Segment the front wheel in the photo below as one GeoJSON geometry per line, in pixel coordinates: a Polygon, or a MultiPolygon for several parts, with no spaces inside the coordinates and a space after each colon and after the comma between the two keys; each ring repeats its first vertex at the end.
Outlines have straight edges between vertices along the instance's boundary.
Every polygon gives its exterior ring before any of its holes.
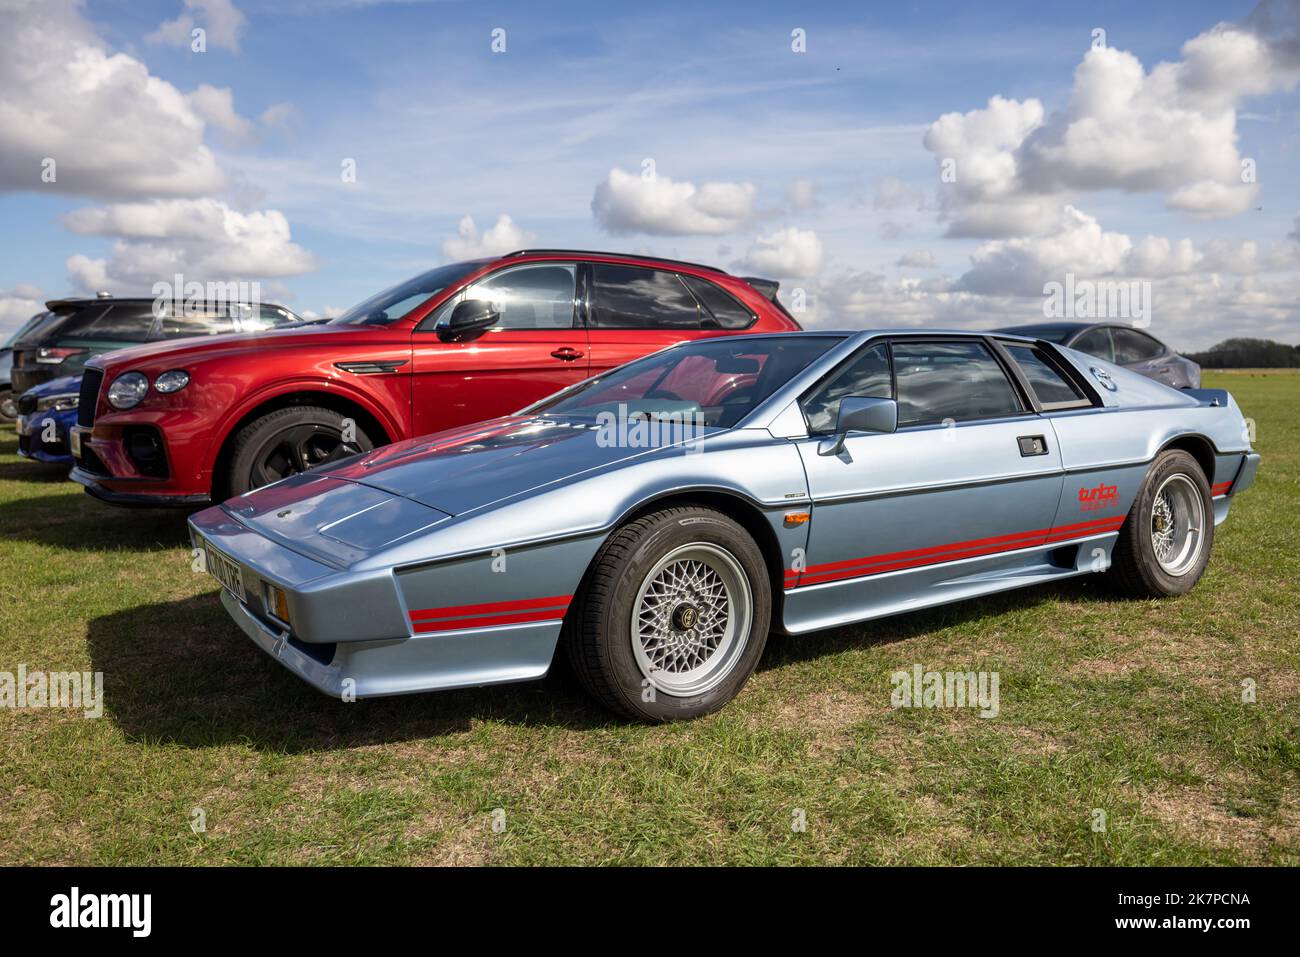
{"type": "Polygon", "coordinates": [[[1196,584],[1207,566],[1214,537],[1214,517],[1208,481],[1195,459],[1183,450],[1168,450],[1157,457],[1120,531],[1109,576],[1112,583],[1122,591],[1138,597],[1168,597],[1185,594],[1196,584]]]}
{"type": "Polygon", "coordinates": [[[576,673],[589,692],[608,708],[643,721],[665,721],[697,717],[719,709],[734,697],[754,670],[765,646],[771,614],[771,585],[762,554],[751,536],[731,518],[711,509],[691,506],[663,509],[616,530],[602,548],[566,622],[565,643],[576,673]]]}
{"type": "Polygon", "coordinates": [[[333,410],[314,406],[293,406],[272,411],[251,422],[239,431],[231,450],[228,473],[225,477],[228,495],[237,495],[284,478],[374,448],[374,443],[360,425],[333,410]]]}

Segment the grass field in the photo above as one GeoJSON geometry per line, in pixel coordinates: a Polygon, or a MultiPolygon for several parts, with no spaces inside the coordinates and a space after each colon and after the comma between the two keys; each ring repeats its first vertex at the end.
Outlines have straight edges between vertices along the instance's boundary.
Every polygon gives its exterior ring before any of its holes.
{"type": "Polygon", "coordinates": [[[0,671],[103,671],[105,713],[96,721],[62,709],[0,710],[0,864],[596,863],[1101,864],[1300,863],[1300,376],[1207,374],[1207,386],[1229,387],[1257,426],[1263,469],[1218,533],[1209,572],[1191,595],[1161,603],[1117,600],[1090,578],[801,638],[771,640],[765,661],[740,697],[718,715],[689,724],[654,727],[623,723],[591,705],[566,673],[527,685],[343,704],[309,689],[251,645],[220,610],[212,579],[191,572],[182,516],[109,509],[54,472],[17,458],[12,428],[0,432],[0,671]],[[988,721],[969,709],[892,710],[890,673],[916,664],[928,670],[1000,672],[1001,713],[988,721]],[[1245,680],[1254,680],[1256,701],[1242,702],[1245,680]],[[1093,830],[1095,808],[1105,812],[1105,831],[1093,830]],[[791,827],[801,808],[807,829],[791,827]]]}

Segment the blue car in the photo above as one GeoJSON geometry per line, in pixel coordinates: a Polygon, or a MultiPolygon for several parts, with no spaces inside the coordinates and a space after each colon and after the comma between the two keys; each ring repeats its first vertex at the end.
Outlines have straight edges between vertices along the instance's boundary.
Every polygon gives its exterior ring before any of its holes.
{"type": "Polygon", "coordinates": [[[51,464],[74,464],[69,443],[72,428],[76,422],[81,376],[68,376],[49,380],[28,390],[19,397],[17,404],[18,453],[27,458],[51,464]]]}
{"type": "Polygon", "coordinates": [[[1225,390],[1176,390],[1111,363],[1049,342],[1012,336],[907,332],[811,332],[707,339],[678,345],[583,382],[510,416],[377,448],[258,489],[191,517],[192,540],[222,588],[223,605],[245,633],[288,670],[331,695],[365,697],[540,678],[561,649],[591,694],[617,712],[651,722],[687,718],[714,711],[738,692],[760,658],[770,630],[793,636],[1024,586],[1099,572],[1121,591],[1153,599],[1191,590],[1208,564],[1215,530],[1259,468],[1238,406],[1225,390]]]}

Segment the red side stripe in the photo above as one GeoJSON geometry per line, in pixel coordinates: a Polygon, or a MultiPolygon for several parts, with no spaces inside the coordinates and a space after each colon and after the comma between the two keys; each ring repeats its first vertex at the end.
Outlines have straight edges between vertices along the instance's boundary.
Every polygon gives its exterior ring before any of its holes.
{"type": "Polygon", "coordinates": [[[414,624],[415,633],[424,633],[468,629],[474,629],[537,621],[557,620],[562,619],[567,606],[558,608],[551,608],[485,617],[477,617],[419,622],[414,624]]]}
{"type": "Polygon", "coordinates": [[[1124,516],[1111,516],[1063,526],[973,540],[812,566],[802,571],[785,570],[785,585],[794,587],[864,577],[891,571],[999,553],[1117,530],[1124,522],[1124,516]]]}
{"type": "Polygon", "coordinates": [[[417,610],[411,610],[410,615],[411,621],[417,621],[478,615],[490,615],[537,608],[556,606],[567,606],[573,595],[550,596],[552,597],[508,601],[417,610]]]}

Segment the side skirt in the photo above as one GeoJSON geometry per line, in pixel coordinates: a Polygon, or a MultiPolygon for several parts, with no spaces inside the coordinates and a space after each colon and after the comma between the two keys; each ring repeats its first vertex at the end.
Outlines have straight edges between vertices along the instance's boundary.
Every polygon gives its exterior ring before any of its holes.
{"type": "Polygon", "coordinates": [[[859,622],[1051,581],[1088,574],[1109,568],[1117,531],[1107,531],[1102,534],[920,567],[900,569],[857,578],[788,588],[784,592],[784,622],[787,632],[800,634],[859,622]]]}

